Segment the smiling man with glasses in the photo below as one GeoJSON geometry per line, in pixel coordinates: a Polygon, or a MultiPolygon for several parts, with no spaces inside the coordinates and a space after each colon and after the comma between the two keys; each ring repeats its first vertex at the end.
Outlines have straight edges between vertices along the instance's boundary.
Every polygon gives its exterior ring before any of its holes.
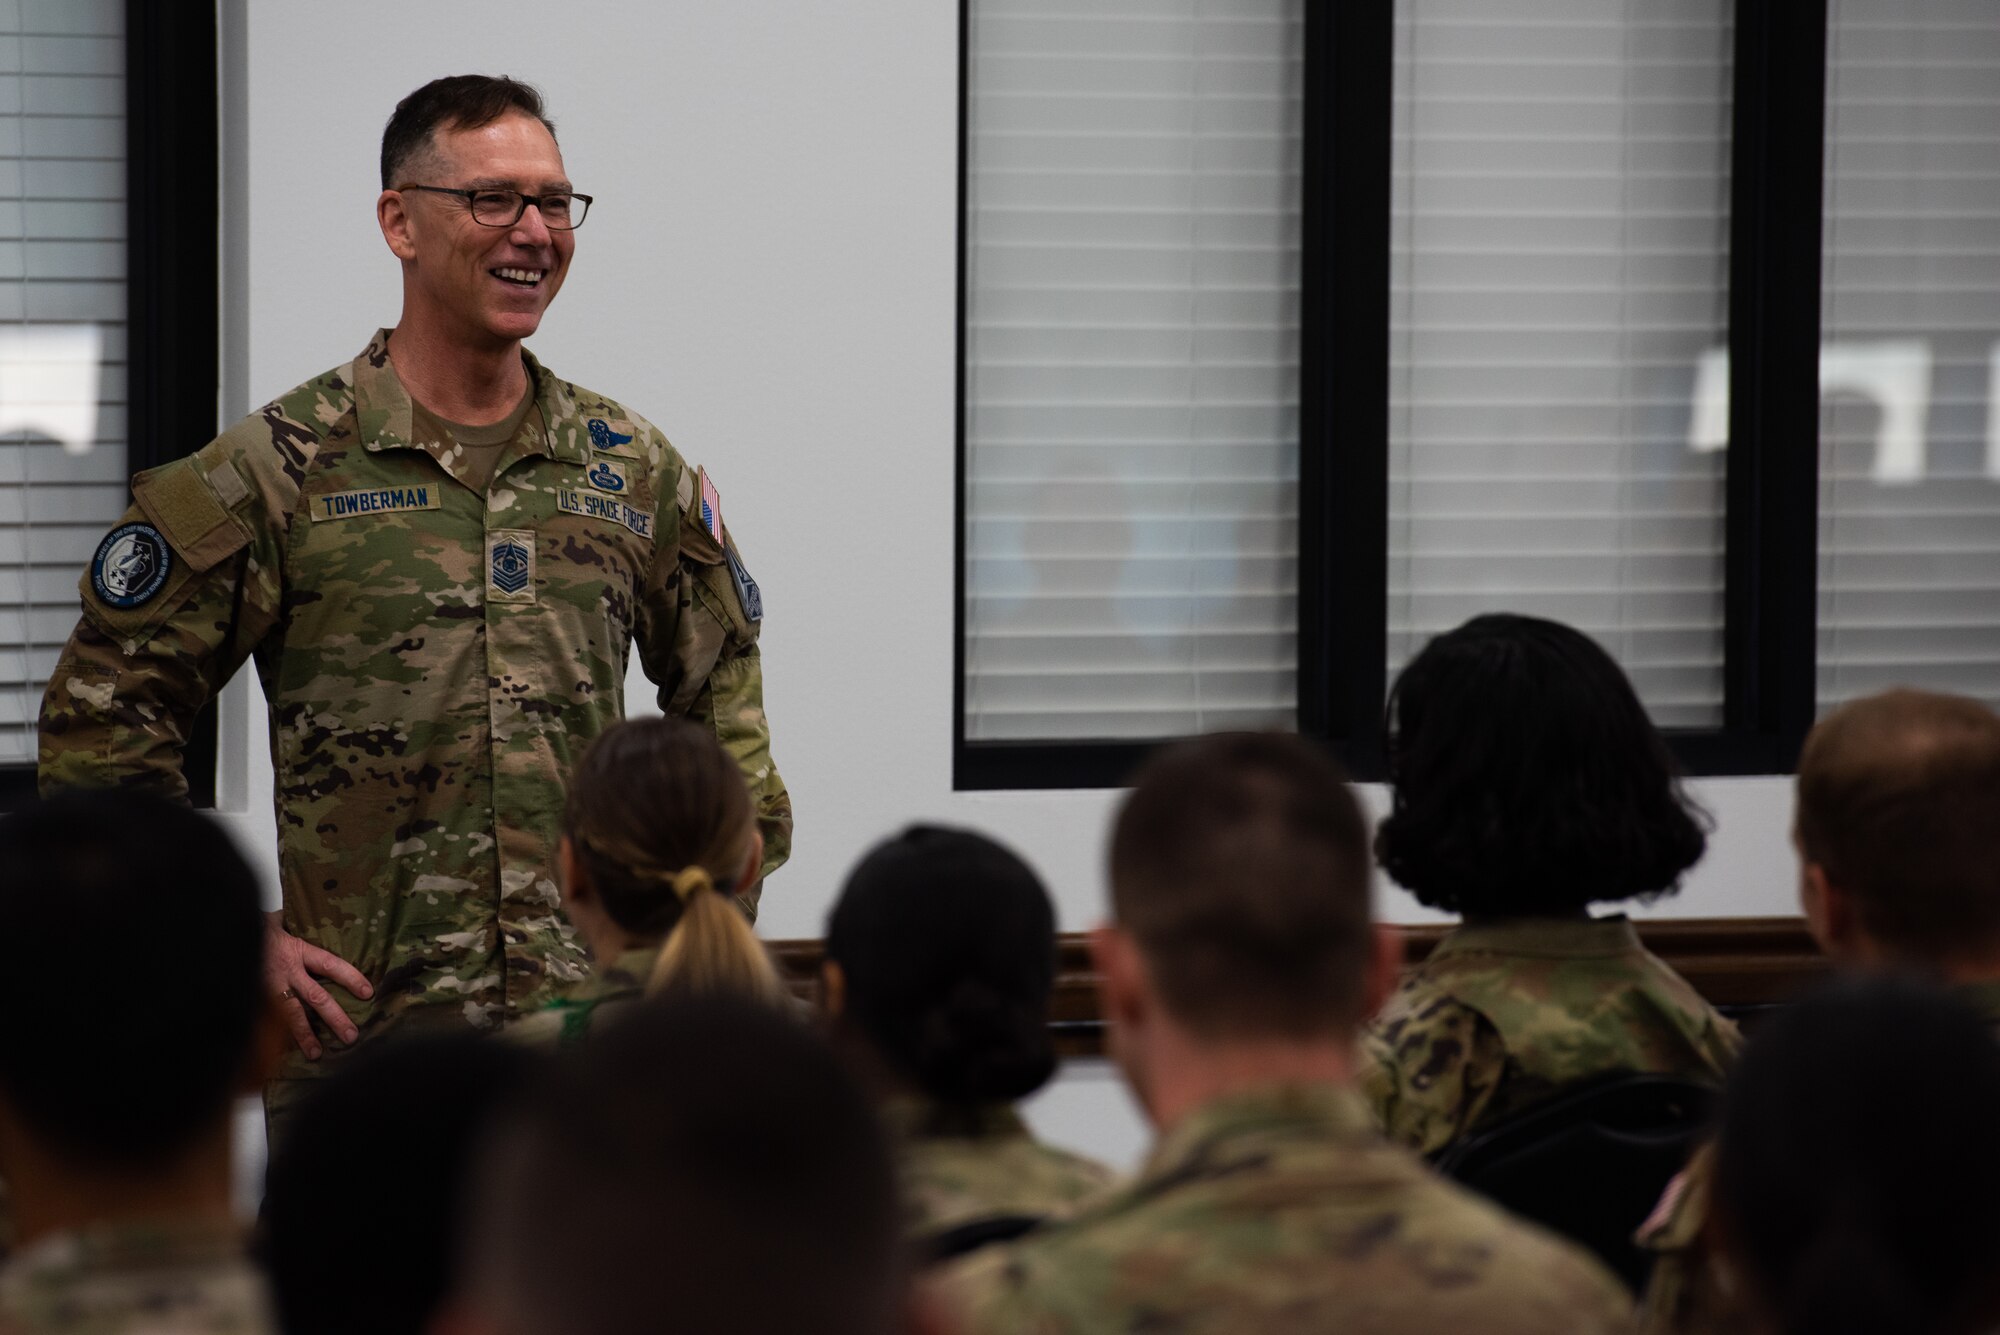
{"type": "Polygon", "coordinates": [[[326,1038],[343,1048],[410,1023],[493,1026],[533,1010],[587,969],[585,952],[560,910],[554,859],[566,777],[582,747],[622,714],[625,664],[636,651],[666,710],[710,726],[739,762],[758,802],[769,872],[789,850],[791,802],[771,760],[757,650],[762,598],[723,525],[716,488],[649,423],[616,402],[550,374],[523,347],[563,284],[592,197],[575,192],[538,92],[512,79],[463,75],[434,81],[402,100],[384,132],[377,222],[404,275],[402,315],[355,359],[283,395],[190,457],[135,478],[135,505],[107,535],[82,582],[83,613],[42,702],[41,785],[139,785],[183,795],[182,749],[199,709],[253,656],[270,709],[284,907],[269,926],[266,973],[297,1046],[265,1100],[275,1119],[325,1067],[326,1038]]]}

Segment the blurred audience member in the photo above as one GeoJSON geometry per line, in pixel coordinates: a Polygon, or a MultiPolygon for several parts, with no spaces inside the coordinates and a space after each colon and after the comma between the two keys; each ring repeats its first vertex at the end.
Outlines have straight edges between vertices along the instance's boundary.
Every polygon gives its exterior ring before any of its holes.
{"type": "Polygon", "coordinates": [[[628,1008],[601,1027],[501,1124],[475,1177],[471,1232],[460,1293],[433,1335],[649,1335],[666,1330],[721,1335],[884,1335],[908,1328],[911,1305],[888,1147],[871,1104],[821,1039],[787,1014],[739,997],[675,995],[628,1008]]]}
{"type": "MultiPolygon", "coordinates": [[[[1800,896],[1809,929],[1835,966],[1853,971],[1900,970],[1924,974],[1944,984],[2000,1037],[2000,716],[1976,700],[1902,688],[1857,700],[1837,708],[1814,727],[1802,752],[1797,776],[1794,839],[1800,859],[1800,896]]],[[[1713,1157],[1705,1150],[1671,1189],[1641,1233],[1641,1243],[1659,1253],[1642,1307],[1642,1330],[1710,1335],[1753,1328],[1724,1278],[1715,1273],[1707,1228],[1713,1157]]],[[[1898,1060],[1893,1069],[1854,1065],[1856,1083],[1871,1079],[1901,1089],[1908,1060],[1898,1060]]]]}
{"type": "Polygon", "coordinates": [[[1047,1028],[1056,961],[1055,918],[1047,892],[1033,871],[1011,851],[973,831],[917,826],[876,846],[853,870],[828,921],[822,997],[834,1028],[882,1094],[900,1146],[901,1181],[911,1229],[922,1245],[941,1251],[965,1250],[990,1233],[1017,1231],[1033,1219],[1061,1211],[1110,1182],[1109,1169],[1037,1142],[1012,1104],[1043,1086],[1057,1067],[1047,1028]]]}
{"type": "Polygon", "coordinates": [[[1113,1053],[1161,1137],[1137,1179],[1016,1243],[975,1255],[949,1277],[979,1331],[1160,1330],[1186,1335],[1267,1330],[1333,1330],[1369,1335],[1465,1330],[1491,1335],[1610,1332],[1630,1324],[1630,1300],[1616,1280],[1584,1254],[1441,1180],[1405,1151],[1384,1141],[1353,1084],[1357,1025],[1392,985],[1397,963],[1394,934],[1371,928],[1367,823],[1334,764],[1302,738],[1274,735],[1220,735],[1166,750],[1146,766],[1116,822],[1110,859],[1114,922],[1093,935],[1113,1053]]]}
{"type": "Polygon", "coordinates": [[[232,1100],[256,1092],[282,1055],[286,1035],[263,985],[264,918],[254,877],[219,826],[184,807],[134,792],[107,790],[63,794],[0,821],[0,920],[12,949],[0,981],[0,1170],[10,1188],[19,1249],[0,1273],[0,1329],[31,1332],[265,1332],[274,1330],[265,1283],[246,1258],[244,1237],[231,1212],[232,1100]]]}
{"type": "Polygon", "coordinates": [[[2000,1122],[2000,1057],[1986,1019],[1944,993],[1905,980],[1847,981],[1778,1015],[1759,1030],[1730,1081],[1716,1154],[1713,1208],[1719,1267],[1735,1280],[1752,1329],[1767,1335],[1980,1335],[2000,1327],[2000,1145],[1991,1132],[2000,1122]]]}
{"type": "Polygon", "coordinates": [[[1487,615],[1434,639],[1402,672],[1390,698],[1389,774],[1394,799],[1375,842],[1382,868],[1421,902],[1464,918],[1423,962],[1408,970],[1366,1032],[1365,1088],[1390,1138],[1428,1155],[1481,1127],[1598,1077],[1642,1072],[1720,1083],[1740,1041],[1736,1028],[1641,943],[1623,915],[1592,919],[1589,905],[1669,894],[1705,849],[1702,818],[1680,789],[1669,754],[1621,669],[1594,641],[1566,625],[1519,615],[1487,615]]]}
{"type": "Polygon", "coordinates": [[[709,730],[681,719],[655,717],[624,721],[605,730],[584,754],[569,782],[558,854],[564,907],[595,959],[591,975],[563,998],[514,1027],[514,1037],[571,1043],[588,1033],[600,1010],[669,988],[740,993],[780,1003],[789,996],[750,924],[748,904],[763,861],[763,840],[742,771],[709,730]]]}
{"type": "Polygon", "coordinates": [[[269,1168],[264,1211],[264,1250],[285,1335],[421,1335],[444,1297],[459,1248],[460,1219],[452,1206],[465,1195],[473,1144],[504,1099],[516,1092],[541,1059],[528,1049],[457,1030],[394,1037],[359,1054],[319,1086],[299,1108],[269,1168]]]}

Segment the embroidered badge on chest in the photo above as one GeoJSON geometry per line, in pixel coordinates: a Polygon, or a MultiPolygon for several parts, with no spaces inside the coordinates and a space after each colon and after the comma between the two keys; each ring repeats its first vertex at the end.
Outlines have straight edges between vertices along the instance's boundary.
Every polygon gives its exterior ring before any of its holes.
{"type": "Polygon", "coordinates": [[[600,450],[608,450],[632,441],[633,435],[615,432],[604,419],[594,417],[587,420],[587,428],[593,448],[600,450]]]}
{"type": "Polygon", "coordinates": [[[93,588],[100,600],[114,607],[127,609],[146,604],[161,591],[171,570],[172,551],[160,532],[150,524],[135,522],[119,526],[110,532],[98,546],[91,567],[93,588]]]}
{"type": "Polygon", "coordinates": [[[608,458],[595,458],[586,473],[587,482],[596,490],[615,495],[622,495],[628,491],[628,466],[625,462],[608,458]]]}
{"type": "Polygon", "coordinates": [[[534,533],[518,530],[493,530],[487,536],[488,600],[530,604],[536,601],[534,578],[534,533]]]}

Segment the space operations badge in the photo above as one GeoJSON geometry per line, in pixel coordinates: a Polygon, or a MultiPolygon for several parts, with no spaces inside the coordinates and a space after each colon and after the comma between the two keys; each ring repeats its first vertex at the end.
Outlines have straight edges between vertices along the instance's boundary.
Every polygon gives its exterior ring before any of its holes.
{"type": "Polygon", "coordinates": [[[133,522],[114,528],[97,547],[91,567],[92,586],[99,599],[112,607],[127,609],[146,604],[161,591],[171,570],[172,550],[159,531],[149,523],[133,522]]]}

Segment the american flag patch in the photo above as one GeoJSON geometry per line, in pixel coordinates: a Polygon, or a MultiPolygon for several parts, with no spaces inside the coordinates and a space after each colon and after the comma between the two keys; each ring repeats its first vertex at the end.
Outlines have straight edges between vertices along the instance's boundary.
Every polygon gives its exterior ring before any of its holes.
{"type": "Polygon", "coordinates": [[[719,494],[704,468],[699,471],[699,496],[698,500],[701,522],[715,542],[719,545],[723,543],[723,528],[721,519],[719,494]]]}

